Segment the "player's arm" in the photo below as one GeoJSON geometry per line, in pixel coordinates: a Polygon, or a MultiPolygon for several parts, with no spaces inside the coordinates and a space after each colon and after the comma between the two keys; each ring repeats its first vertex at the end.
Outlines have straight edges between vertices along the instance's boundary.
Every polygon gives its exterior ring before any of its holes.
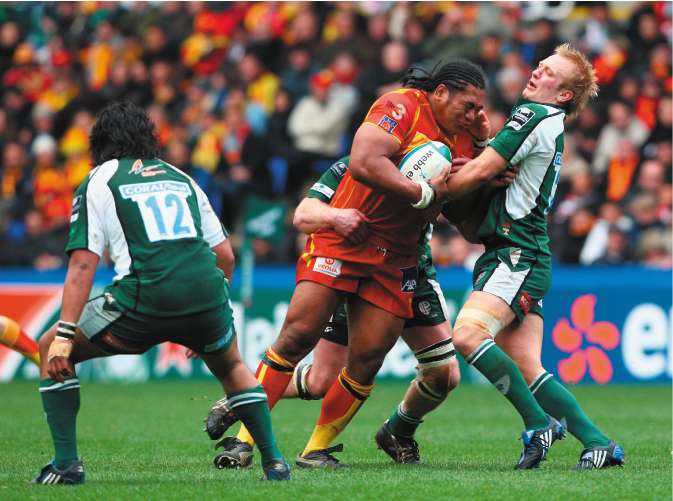
{"type": "MultiPolygon", "coordinates": [[[[400,144],[395,137],[381,129],[369,123],[365,123],[358,130],[355,135],[351,152],[351,162],[349,166],[352,177],[358,181],[374,188],[393,193],[413,204],[419,202],[424,195],[422,185],[411,180],[402,175],[399,170],[390,159],[400,150],[400,144]]],[[[442,174],[429,182],[435,194],[432,199],[442,199],[446,192],[444,185],[445,181],[448,176],[448,168],[442,174]]]]}
{"type": "Polygon", "coordinates": [[[295,228],[304,233],[309,234],[318,230],[328,228],[333,230],[355,245],[362,242],[368,237],[368,222],[365,216],[358,209],[332,207],[329,204],[347,171],[351,159],[347,156],[342,158],[333,164],[325,171],[317,182],[312,185],[307,194],[295,210],[293,222],[295,228]]]}
{"type": "Polygon", "coordinates": [[[359,210],[347,208],[334,208],[317,198],[307,197],[300,202],[295,211],[293,222],[296,229],[304,233],[309,234],[321,229],[332,229],[353,244],[362,243],[367,237],[369,233],[366,217],[359,210]]]}
{"type": "Polygon", "coordinates": [[[56,336],[50,346],[48,354],[48,373],[52,379],[61,382],[71,373],[69,358],[72,348],[72,342],[80,315],[89,297],[96,269],[99,259],[98,255],[86,249],[80,249],[72,252],[64,285],[60,319],[58,323],[56,336]]]}
{"type": "Polygon", "coordinates": [[[487,183],[501,173],[506,170],[508,163],[502,156],[491,147],[487,147],[480,155],[464,164],[459,172],[453,174],[447,182],[447,186],[449,198],[453,200],[461,198],[487,183]]]}
{"type": "Polygon", "coordinates": [[[222,270],[229,281],[231,281],[235,264],[235,256],[230,242],[228,238],[210,248],[216,257],[216,265],[222,270]]]}
{"type": "Polygon", "coordinates": [[[358,130],[355,135],[351,151],[351,161],[349,167],[352,177],[356,180],[374,188],[394,193],[412,203],[418,201],[422,195],[420,185],[400,174],[399,170],[390,159],[400,150],[400,144],[394,136],[375,126],[365,123],[358,130]]]}
{"type": "Polygon", "coordinates": [[[106,245],[106,239],[101,212],[106,200],[111,196],[108,189],[99,185],[92,187],[90,177],[79,187],[73,200],[69,232],[69,239],[65,250],[71,255],[63,290],[61,316],[57,325],[56,335],[49,348],[47,359],[49,376],[62,383],[64,376],[71,374],[69,357],[73,347],[73,340],[81,313],[89,297],[97,265],[106,245]]]}

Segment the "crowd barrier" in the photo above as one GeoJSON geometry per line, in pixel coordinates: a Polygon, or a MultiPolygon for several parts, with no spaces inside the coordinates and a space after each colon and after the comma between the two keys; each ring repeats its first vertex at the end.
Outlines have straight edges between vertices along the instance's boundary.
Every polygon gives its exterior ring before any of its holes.
{"type": "MultiPolygon", "coordinates": [[[[557,266],[554,270],[552,288],[544,302],[545,324],[542,357],[545,367],[567,383],[670,383],[673,366],[673,337],[671,329],[671,272],[635,267],[580,268],[557,266]]],[[[294,286],[294,269],[290,267],[259,267],[254,272],[252,302],[244,306],[239,300],[238,277],[233,280],[233,301],[239,346],[247,364],[254,369],[264,350],[274,339],[280,330],[294,286]]],[[[18,320],[30,336],[37,338],[58,318],[62,286],[66,271],[37,272],[30,270],[0,270],[0,313],[18,320]]],[[[211,377],[201,360],[187,360],[181,346],[165,343],[140,356],[120,356],[83,363],[79,371],[79,378],[101,380],[144,381],[150,379],[211,377]]],[[[438,276],[453,320],[470,289],[470,273],[459,269],[439,270],[438,276]]],[[[415,371],[415,358],[400,341],[389,354],[380,372],[380,377],[410,379],[415,371]]],[[[9,381],[15,378],[37,378],[36,367],[17,354],[0,346],[0,381],[9,381]]],[[[113,279],[113,271],[101,268],[96,275],[95,286],[98,290],[113,279]]],[[[463,365],[465,381],[479,381],[479,377],[463,365]]]]}

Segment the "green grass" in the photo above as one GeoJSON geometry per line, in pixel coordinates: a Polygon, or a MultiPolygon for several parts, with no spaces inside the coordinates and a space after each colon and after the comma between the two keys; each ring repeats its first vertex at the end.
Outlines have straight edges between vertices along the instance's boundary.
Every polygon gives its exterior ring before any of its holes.
{"type": "MultiPolygon", "coordinates": [[[[261,470],[257,460],[252,471],[218,471],[212,466],[213,446],[201,430],[203,415],[220,393],[215,383],[170,381],[138,385],[84,384],[78,430],[80,451],[87,470],[87,485],[74,488],[35,486],[25,484],[51,456],[52,448],[35,383],[21,381],[0,386],[0,499],[64,498],[73,499],[272,499],[470,499],[671,499],[671,388],[662,386],[581,387],[574,390],[591,417],[626,448],[627,467],[593,472],[572,471],[582,446],[571,437],[553,447],[549,460],[537,471],[518,472],[511,469],[522,447],[517,439],[522,424],[503,398],[491,388],[464,386],[458,389],[441,408],[429,417],[417,432],[424,463],[418,466],[395,465],[375,447],[372,435],[402,397],[405,385],[398,383],[381,383],[341,439],[346,447],[340,457],[353,468],[334,472],[293,470],[293,481],[285,484],[260,482],[261,470]]],[[[319,402],[285,401],[274,412],[274,424],[283,452],[292,459],[306,442],[319,410],[319,402]]]]}

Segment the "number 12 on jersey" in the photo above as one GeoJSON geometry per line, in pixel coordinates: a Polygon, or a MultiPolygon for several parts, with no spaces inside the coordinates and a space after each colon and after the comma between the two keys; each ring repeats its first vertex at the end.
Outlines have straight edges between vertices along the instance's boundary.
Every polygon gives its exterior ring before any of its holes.
{"type": "Polygon", "coordinates": [[[158,182],[123,185],[119,187],[123,198],[130,199],[138,205],[148,239],[152,242],[164,240],[173,240],[197,236],[194,221],[186,199],[191,195],[191,190],[186,183],[174,181],[158,181],[158,182]]]}

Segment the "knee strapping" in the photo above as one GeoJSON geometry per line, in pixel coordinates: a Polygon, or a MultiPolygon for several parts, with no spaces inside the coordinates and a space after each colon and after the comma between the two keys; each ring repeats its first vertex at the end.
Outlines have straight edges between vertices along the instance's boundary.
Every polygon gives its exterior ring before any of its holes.
{"type": "Polygon", "coordinates": [[[449,338],[417,351],[414,354],[418,362],[418,367],[419,371],[422,371],[436,367],[448,365],[451,358],[455,356],[455,349],[451,338],[449,338]]]}
{"type": "Polygon", "coordinates": [[[294,383],[297,390],[297,394],[300,399],[305,400],[317,400],[321,398],[312,395],[307,385],[307,380],[308,374],[313,364],[299,364],[295,369],[293,377],[294,383]]]}
{"type": "Polygon", "coordinates": [[[446,365],[438,366],[420,371],[415,381],[416,386],[420,394],[429,400],[439,402],[443,401],[449,393],[450,383],[449,384],[450,367],[447,363],[446,365]]]}
{"type": "Polygon", "coordinates": [[[473,328],[481,332],[485,333],[494,338],[506,325],[502,316],[475,301],[468,300],[459,313],[455,325],[455,330],[464,327],[473,328]]]}

